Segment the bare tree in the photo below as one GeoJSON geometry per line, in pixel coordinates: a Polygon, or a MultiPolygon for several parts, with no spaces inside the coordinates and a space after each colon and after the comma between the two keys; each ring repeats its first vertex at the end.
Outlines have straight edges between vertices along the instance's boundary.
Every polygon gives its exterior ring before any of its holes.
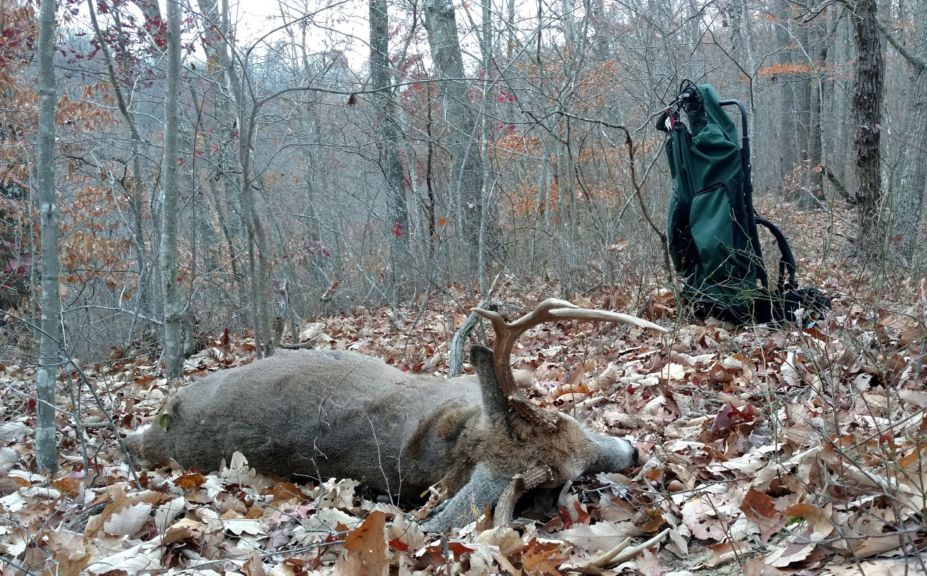
{"type": "Polygon", "coordinates": [[[882,30],[891,44],[896,48],[913,70],[911,104],[905,116],[905,123],[910,127],[895,198],[893,204],[894,231],[899,239],[898,255],[903,265],[916,266],[915,257],[918,233],[923,219],[924,199],[924,189],[927,182],[927,91],[927,7],[922,5],[917,8],[917,16],[914,49],[910,51],[883,26],[882,30]]]}
{"type": "MultiPolygon", "coordinates": [[[[133,242],[136,253],[136,263],[138,274],[138,287],[136,301],[136,317],[148,308],[149,256],[145,243],[144,214],[145,181],[143,177],[142,156],[143,141],[133,112],[130,108],[131,103],[124,92],[117,74],[114,59],[98,22],[97,13],[98,6],[92,0],[88,0],[87,8],[93,30],[107,67],[107,71],[120,113],[129,129],[132,141],[131,155],[133,172],[132,185],[124,188],[129,199],[133,218],[133,242]]],[[[143,3],[143,8],[146,18],[160,17],[156,1],[153,6],[148,3],[143,3]],[[151,14],[152,8],[157,13],[151,14]]]]}
{"type": "Polygon", "coordinates": [[[826,63],[829,40],[826,36],[827,28],[824,14],[818,14],[804,25],[804,48],[808,62],[808,73],[802,83],[801,117],[803,126],[802,151],[802,169],[803,193],[799,200],[802,205],[808,208],[815,207],[823,196],[823,174],[820,168],[822,164],[822,124],[821,120],[822,86],[821,75],[826,63]]]}
{"type": "Polygon", "coordinates": [[[50,472],[57,470],[55,387],[61,340],[60,317],[58,231],[58,210],[55,183],[54,161],[55,157],[55,123],[57,95],[54,62],[56,23],[55,25],[55,2],[51,0],[41,0],[40,31],[38,50],[40,86],[39,130],[37,146],[37,175],[41,221],[41,247],[42,267],[41,328],[39,362],[37,377],[36,431],[35,450],[39,466],[50,472]]]}
{"type": "Polygon", "coordinates": [[[881,135],[880,129],[884,71],[877,17],[877,0],[857,0],[852,7],[852,18],[856,34],[857,59],[852,108],[856,129],[854,144],[857,167],[858,187],[856,195],[859,230],[857,251],[864,261],[870,262],[881,254],[885,237],[885,227],[882,214],[881,157],[880,147],[881,135]]]}
{"type": "Polygon", "coordinates": [[[451,176],[450,189],[456,191],[454,197],[462,222],[463,236],[471,258],[471,268],[475,268],[480,249],[492,250],[498,238],[496,216],[491,210],[483,211],[481,197],[482,185],[482,171],[475,118],[468,99],[468,88],[466,80],[453,3],[448,0],[429,0],[424,6],[425,21],[430,49],[438,78],[442,80],[441,93],[445,116],[449,124],[448,149],[451,156],[451,176]],[[480,244],[481,228],[487,231],[482,235],[486,242],[480,244]]]}
{"type": "MultiPolygon", "coordinates": [[[[776,127],[778,131],[779,173],[784,175],[792,171],[795,167],[798,161],[796,141],[798,130],[795,111],[795,100],[793,83],[787,73],[772,77],[779,87],[779,106],[778,115],[779,121],[776,127]]],[[[777,45],[776,63],[783,71],[788,70],[792,65],[792,51],[789,47],[792,43],[789,30],[791,20],[788,13],[788,3],[784,0],[773,0],[775,23],[775,33],[777,45]]]]}
{"type": "Polygon", "coordinates": [[[383,174],[387,190],[387,233],[390,238],[390,278],[394,297],[403,295],[402,287],[408,281],[411,261],[409,239],[409,216],[407,202],[407,188],[399,153],[400,144],[395,105],[390,83],[389,54],[388,42],[389,31],[388,5],[386,0],[369,0],[370,29],[370,62],[371,88],[376,91],[373,95],[375,110],[375,126],[380,137],[377,144],[379,168],[383,174]]]}
{"type": "Polygon", "coordinates": [[[178,150],[178,100],[180,69],[180,15],[179,0],[167,0],[168,52],[167,92],[164,107],[165,128],[161,194],[161,250],[160,255],[164,318],[164,365],[169,378],[181,376],[183,360],[183,306],[178,287],[177,208],[178,185],[177,180],[178,150]]]}

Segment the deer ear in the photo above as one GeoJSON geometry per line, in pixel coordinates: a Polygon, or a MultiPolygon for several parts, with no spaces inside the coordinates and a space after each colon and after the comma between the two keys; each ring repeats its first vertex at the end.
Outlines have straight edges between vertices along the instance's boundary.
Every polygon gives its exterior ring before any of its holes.
{"type": "Polygon", "coordinates": [[[484,346],[476,345],[471,348],[470,360],[476,372],[481,389],[482,401],[485,412],[490,418],[506,417],[507,413],[508,401],[498,382],[493,363],[493,352],[484,346]]]}

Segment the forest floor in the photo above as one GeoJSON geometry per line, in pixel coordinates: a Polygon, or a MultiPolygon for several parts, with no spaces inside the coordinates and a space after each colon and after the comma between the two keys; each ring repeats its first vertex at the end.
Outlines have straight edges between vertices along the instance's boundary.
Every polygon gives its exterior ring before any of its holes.
{"type": "MultiPolygon", "coordinates": [[[[334,479],[320,486],[275,480],[256,473],[240,460],[215,473],[168,467],[131,471],[111,424],[124,434],[157,414],[170,387],[157,373],[156,356],[123,352],[124,357],[71,372],[60,387],[60,470],[49,479],[36,473],[33,449],[34,367],[0,364],[0,564],[4,574],[115,575],[185,573],[297,576],[312,574],[570,574],[903,574],[926,573],[924,516],[927,470],[927,371],[924,366],[927,282],[861,274],[846,253],[845,230],[853,228],[850,212],[823,223],[822,213],[782,210],[769,214],[787,229],[803,231],[794,241],[803,283],[820,287],[833,298],[833,313],[801,328],[731,327],[715,322],[679,322],[673,299],[654,291],[638,302],[635,287],[615,287],[575,297],[574,304],[640,313],[671,329],[669,335],[584,323],[547,324],[522,336],[512,366],[533,370],[532,400],[549,409],[567,411],[594,429],[634,438],[646,463],[623,474],[604,474],[578,479],[538,521],[519,521],[511,528],[486,530],[484,518],[446,540],[423,532],[402,509],[374,500],[351,479],[334,479]],[[85,377],[97,394],[67,392],[85,377]],[[627,538],[633,553],[615,547],[627,538]]],[[[357,350],[413,372],[440,373],[446,370],[447,344],[477,300],[451,287],[447,297],[396,312],[362,309],[307,326],[319,347],[357,350]]],[[[216,341],[186,362],[186,380],[253,360],[253,343],[233,336],[216,341]]],[[[508,282],[496,290],[513,316],[556,292],[552,287],[525,287],[508,282]]]]}

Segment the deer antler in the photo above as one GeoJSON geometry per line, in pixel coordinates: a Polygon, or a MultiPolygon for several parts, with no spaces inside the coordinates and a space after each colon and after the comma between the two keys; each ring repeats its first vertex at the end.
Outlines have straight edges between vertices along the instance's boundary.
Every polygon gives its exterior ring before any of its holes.
{"type": "Polygon", "coordinates": [[[531,469],[524,475],[516,475],[503,491],[498,501],[494,514],[494,527],[506,526],[512,522],[516,505],[521,496],[528,491],[555,479],[554,473],[548,465],[531,469]]]}
{"type": "MultiPolygon", "coordinates": [[[[570,319],[574,320],[603,321],[618,323],[627,323],[665,333],[666,329],[656,324],[634,316],[610,311],[581,308],[567,301],[551,298],[543,301],[535,309],[518,319],[509,323],[497,312],[476,307],[472,311],[491,322],[496,338],[492,353],[494,370],[500,388],[504,396],[511,402],[516,399],[517,393],[510,363],[510,358],[513,347],[519,336],[531,327],[546,322],[570,319]]],[[[513,409],[519,410],[517,401],[512,404],[513,409]]]]}

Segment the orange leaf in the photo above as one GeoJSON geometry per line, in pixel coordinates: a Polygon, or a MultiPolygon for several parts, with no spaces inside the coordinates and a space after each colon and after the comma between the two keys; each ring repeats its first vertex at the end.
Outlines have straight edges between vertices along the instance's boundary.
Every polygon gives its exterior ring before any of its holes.
{"type": "Polygon", "coordinates": [[[773,498],[766,494],[753,489],[750,489],[745,496],[743,501],[740,506],[746,517],[758,525],[761,531],[761,542],[766,543],[772,535],[778,532],[785,524],[785,519],[780,512],[776,510],[773,498]]]}
{"type": "Polygon", "coordinates": [[[345,551],[335,564],[334,571],[335,575],[354,576],[382,576],[387,574],[388,568],[387,545],[385,535],[385,514],[381,511],[375,511],[370,513],[360,526],[349,532],[345,539],[345,551]]]}
{"type": "Polygon", "coordinates": [[[177,478],[174,483],[178,487],[185,490],[192,490],[200,487],[205,482],[205,478],[200,474],[194,472],[192,473],[185,474],[177,478]]]}
{"type": "Polygon", "coordinates": [[[524,570],[529,574],[543,576],[560,576],[558,566],[565,561],[566,557],[561,553],[559,544],[553,543],[541,543],[535,538],[527,545],[522,557],[522,562],[524,570]]]}
{"type": "Polygon", "coordinates": [[[82,482],[81,479],[73,476],[65,476],[51,481],[51,485],[63,493],[73,498],[79,494],[82,482]]]}
{"type": "Polygon", "coordinates": [[[275,502],[282,502],[290,500],[295,500],[304,501],[308,499],[307,497],[298,486],[290,482],[279,482],[274,484],[272,491],[275,502]]]}
{"type": "Polygon", "coordinates": [[[403,542],[400,538],[395,538],[390,540],[388,544],[391,549],[396,550],[401,552],[405,552],[409,550],[409,545],[403,542]]]}

